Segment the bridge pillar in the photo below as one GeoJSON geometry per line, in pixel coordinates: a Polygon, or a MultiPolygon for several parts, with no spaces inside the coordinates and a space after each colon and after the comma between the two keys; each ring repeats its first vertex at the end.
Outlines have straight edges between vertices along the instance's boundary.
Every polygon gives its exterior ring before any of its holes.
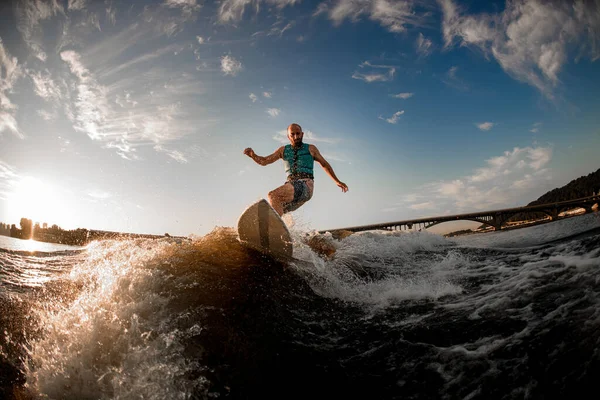
{"type": "Polygon", "coordinates": [[[558,215],[559,213],[558,208],[554,207],[551,211],[551,215],[550,216],[552,221],[556,221],[558,219],[558,215]]]}
{"type": "Polygon", "coordinates": [[[492,221],[491,221],[495,231],[500,231],[503,223],[504,223],[505,219],[505,217],[503,214],[497,213],[493,216],[492,221]]]}

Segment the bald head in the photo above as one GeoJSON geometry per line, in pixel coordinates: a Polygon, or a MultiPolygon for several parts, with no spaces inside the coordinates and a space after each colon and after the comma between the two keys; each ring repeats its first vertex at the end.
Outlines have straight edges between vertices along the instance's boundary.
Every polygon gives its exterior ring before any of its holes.
{"type": "Polygon", "coordinates": [[[294,128],[300,131],[301,133],[302,131],[302,129],[300,125],[296,123],[293,123],[288,126],[288,134],[292,128],[294,128]]]}
{"type": "Polygon", "coordinates": [[[293,123],[288,126],[288,139],[289,139],[292,146],[297,147],[302,145],[302,141],[303,135],[302,129],[300,125],[295,123],[293,123]]]}

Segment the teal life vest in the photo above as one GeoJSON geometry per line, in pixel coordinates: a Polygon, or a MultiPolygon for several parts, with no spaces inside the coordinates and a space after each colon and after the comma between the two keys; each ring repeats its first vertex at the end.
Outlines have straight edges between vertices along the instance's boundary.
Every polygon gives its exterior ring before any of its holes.
{"type": "Polygon", "coordinates": [[[303,143],[301,147],[295,150],[290,143],[284,147],[283,158],[285,169],[289,180],[307,178],[314,179],[313,171],[314,163],[314,159],[310,153],[308,144],[303,143]]]}

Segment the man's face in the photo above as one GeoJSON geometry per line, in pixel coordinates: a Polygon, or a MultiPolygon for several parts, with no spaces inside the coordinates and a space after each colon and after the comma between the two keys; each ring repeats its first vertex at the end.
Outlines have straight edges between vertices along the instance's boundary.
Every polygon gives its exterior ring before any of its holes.
{"type": "Polygon", "coordinates": [[[298,146],[302,144],[303,134],[302,129],[297,126],[292,126],[288,128],[288,137],[292,146],[298,146]]]}

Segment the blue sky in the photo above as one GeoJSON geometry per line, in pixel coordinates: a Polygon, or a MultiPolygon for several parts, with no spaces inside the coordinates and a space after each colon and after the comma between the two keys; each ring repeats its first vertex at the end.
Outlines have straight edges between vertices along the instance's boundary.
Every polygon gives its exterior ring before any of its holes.
{"type": "Polygon", "coordinates": [[[339,0],[321,2],[290,0],[226,0],[219,2],[179,0],[120,2],[115,1],[55,0],[2,3],[0,36],[0,221],[18,224],[20,217],[62,226],[157,234],[205,234],[217,226],[234,226],[242,209],[285,181],[282,162],[262,168],[241,153],[248,146],[265,156],[286,142],[285,129],[292,121],[303,125],[306,142],[315,144],[350,190],[344,195],[317,164],[314,198],[293,215],[296,225],[305,230],[341,227],[524,205],[551,189],[598,169],[600,89],[600,12],[598,2],[529,1],[493,2],[442,0],[435,1],[339,0]]]}

